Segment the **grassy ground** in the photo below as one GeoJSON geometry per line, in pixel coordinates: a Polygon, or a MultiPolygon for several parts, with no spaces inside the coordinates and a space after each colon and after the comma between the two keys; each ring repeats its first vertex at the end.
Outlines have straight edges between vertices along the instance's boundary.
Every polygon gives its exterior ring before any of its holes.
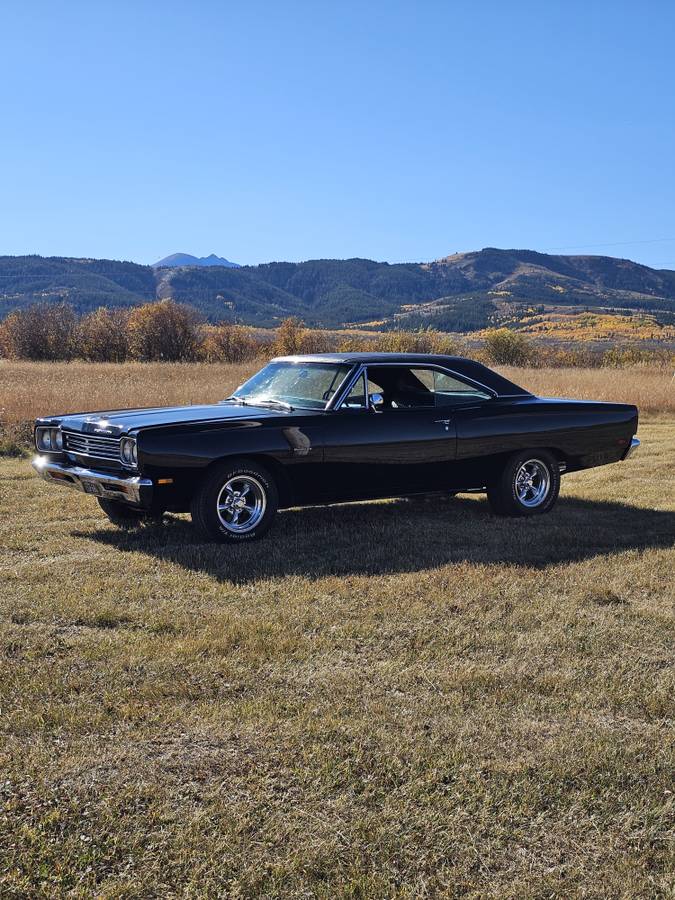
{"type": "Polygon", "coordinates": [[[673,609],[675,514],[672,455],[675,425],[672,418],[642,425],[643,452],[625,463],[565,477],[561,501],[549,517],[521,522],[494,519],[481,498],[386,502],[284,512],[264,543],[232,548],[200,544],[184,519],[129,535],[112,529],[91,499],[40,483],[23,460],[0,460],[0,896],[458,897],[658,897],[673,891],[673,609]]]}

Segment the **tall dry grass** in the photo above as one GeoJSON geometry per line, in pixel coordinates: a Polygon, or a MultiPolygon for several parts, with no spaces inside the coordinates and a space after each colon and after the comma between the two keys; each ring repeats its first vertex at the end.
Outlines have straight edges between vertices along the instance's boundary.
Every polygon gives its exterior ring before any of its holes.
{"type": "MultiPolygon", "coordinates": [[[[33,420],[36,416],[54,413],[126,407],[214,402],[228,395],[253,372],[262,365],[263,361],[238,364],[222,363],[137,363],[35,362],[0,360],[0,424],[6,427],[33,420]]],[[[538,395],[637,403],[642,414],[675,413],[675,379],[672,372],[663,368],[639,367],[620,369],[561,369],[500,367],[500,372],[538,395]]]]}
{"type": "Polygon", "coordinates": [[[576,399],[587,399],[637,404],[642,414],[675,413],[675,373],[664,367],[650,367],[637,366],[619,369],[587,368],[531,368],[499,367],[499,371],[513,381],[540,396],[555,396],[576,399]]]}
{"type": "Polygon", "coordinates": [[[11,425],[33,420],[41,415],[116,408],[192,404],[217,401],[227,396],[263,363],[230,364],[182,363],[138,363],[37,362],[0,360],[0,424],[11,425]]]}

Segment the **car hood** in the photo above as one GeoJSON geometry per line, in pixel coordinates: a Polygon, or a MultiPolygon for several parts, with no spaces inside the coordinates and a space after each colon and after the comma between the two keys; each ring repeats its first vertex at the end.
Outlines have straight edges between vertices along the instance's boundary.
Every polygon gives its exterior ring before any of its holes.
{"type": "Polygon", "coordinates": [[[160,426],[206,422],[224,422],[239,420],[259,420],[272,417],[287,417],[293,413],[281,409],[226,403],[216,404],[115,410],[79,413],[47,418],[41,421],[59,421],[65,428],[90,434],[109,435],[117,435],[142,428],[160,426]]]}

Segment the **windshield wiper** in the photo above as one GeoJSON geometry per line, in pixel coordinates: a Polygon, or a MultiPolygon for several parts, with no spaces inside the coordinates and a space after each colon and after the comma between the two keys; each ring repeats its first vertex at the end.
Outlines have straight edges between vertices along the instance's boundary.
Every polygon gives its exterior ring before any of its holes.
{"type": "Polygon", "coordinates": [[[270,406],[282,408],[288,411],[293,411],[294,407],[285,401],[280,400],[273,398],[261,398],[257,399],[253,398],[247,405],[258,406],[270,406]]]}
{"type": "Polygon", "coordinates": [[[289,411],[293,411],[294,407],[285,401],[280,400],[273,398],[252,398],[250,401],[243,397],[237,395],[233,395],[228,397],[225,402],[229,401],[233,401],[245,406],[269,406],[278,407],[289,411]]]}

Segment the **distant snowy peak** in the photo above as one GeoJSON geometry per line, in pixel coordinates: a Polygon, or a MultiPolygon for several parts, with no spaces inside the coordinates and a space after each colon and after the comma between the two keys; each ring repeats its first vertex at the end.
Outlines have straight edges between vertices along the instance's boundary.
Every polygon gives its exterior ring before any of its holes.
{"type": "Polygon", "coordinates": [[[240,268],[239,264],[230,261],[224,258],[211,254],[205,257],[198,257],[185,253],[175,253],[160,260],[152,265],[153,268],[167,267],[192,266],[198,267],[217,266],[232,268],[240,268]]]}

